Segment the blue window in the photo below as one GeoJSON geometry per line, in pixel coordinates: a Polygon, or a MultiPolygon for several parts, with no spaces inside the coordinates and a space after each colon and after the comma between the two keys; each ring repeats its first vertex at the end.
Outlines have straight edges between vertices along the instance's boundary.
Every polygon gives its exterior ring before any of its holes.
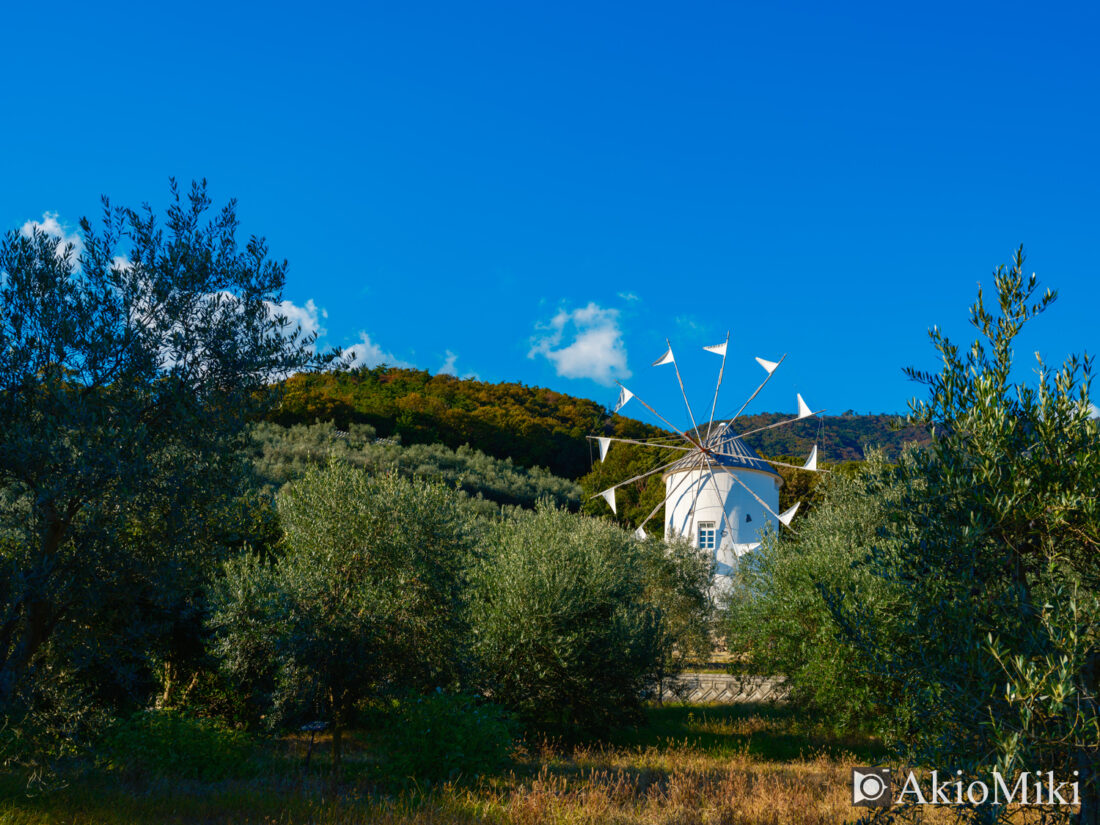
{"type": "Polygon", "coordinates": [[[700,522],[698,529],[698,548],[711,550],[715,548],[716,544],[716,527],[715,522],[700,522]]]}

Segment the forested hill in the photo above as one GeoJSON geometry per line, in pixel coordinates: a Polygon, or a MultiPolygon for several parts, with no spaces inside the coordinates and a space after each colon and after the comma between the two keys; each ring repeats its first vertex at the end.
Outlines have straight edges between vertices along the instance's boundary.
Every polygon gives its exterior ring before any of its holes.
{"type": "MultiPolygon", "coordinates": [[[[767,456],[807,456],[814,443],[818,444],[822,460],[830,463],[862,459],[867,448],[883,449],[889,458],[896,458],[905,443],[925,444],[929,442],[928,433],[922,429],[904,425],[903,417],[896,415],[847,413],[840,416],[822,416],[759,432],[745,438],[760,454],[767,456]]],[[[747,432],[793,417],[790,413],[763,413],[740,416],[736,430],[747,432]]]]}
{"type": "MultiPolygon", "coordinates": [[[[419,370],[381,367],[334,373],[296,375],[284,383],[281,401],[268,419],[286,425],[331,421],[344,430],[354,423],[370,424],[380,436],[398,436],[403,444],[442,443],[454,449],[466,443],[494,457],[511,458],[518,466],[544,466],[557,475],[576,480],[591,469],[591,445],[586,436],[600,434],[634,438],[663,434],[658,428],[610,412],[595,401],[518,383],[487,383],[419,370]]],[[[914,429],[892,430],[896,415],[848,415],[824,418],[823,459],[831,462],[862,458],[865,446],[878,446],[895,456],[903,442],[927,440],[914,429]]],[[[804,455],[818,438],[819,419],[814,419],[762,432],[748,439],[760,452],[769,455],[804,455]]],[[[741,430],[750,430],[784,418],[779,413],[743,416],[741,430]]]]}

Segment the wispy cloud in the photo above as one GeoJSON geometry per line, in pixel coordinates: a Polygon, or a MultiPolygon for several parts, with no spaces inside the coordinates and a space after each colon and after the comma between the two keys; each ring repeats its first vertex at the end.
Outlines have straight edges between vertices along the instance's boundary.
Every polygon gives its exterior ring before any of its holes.
{"type": "Polygon", "coordinates": [[[442,366],[437,370],[437,374],[445,374],[455,376],[457,376],[457,372],[455,367],[458,356],[453,352],[447,349],[445,360],[442,366]]]}
{"type": "Polygon", "coordinates": [[[619,312],[615,309],[603,308],[591,301],[587,306],[570,311],[562,309],[549,322],[536,324],[537,335],[533,337],[528,357],[544,356],[553,363],[557,374],[569,378],[588,378],[605,385],[610,385],[617,379],[629,378],[632,374],[627,365],[627,354],[619,324],[619,312]]]}
{"type": "Polygon", "coordinates": [[[1096,419],[1100,419],[1100,408],[1097,407],[1097,405],[1090,403],[1089,408],[1090,418],[1096,419]]]}
{"type": "Polygon", "coordinates": [[[58,257],[64,256],[68,245],[72,244],[71,260],[75,265],[84,248],[80,235],[69,226],[61,221],[58,213],[48,211],[43,213],[42,221],[25,221],[20,230],[22,235],[29,238],[36,229],[41,232],[58,239],[56,253],[58,257]]]}
{"type": "Polygon", "coordinates": [[[706,325],[697,320],[694,316],[682,315],[676,316],[674,320],[678,330],[688,333],[699,333],[705,331],[706,325]]]}
{"type": "MultiPolygon", "coordinates": [[[[457,372],[456,365],[458,355],[450,350],[446,350],[444,362],[437,371],[437,374],[444,374],[458,377],[459,373],[457,372]]],[[[480,376],[474,372],[467,372],[460,377],[467,379],[480,380],[480,376]]]]}
{"type": "Polygon", "coordinates": [[[632,292],[618,292],[618,297],[626,301],[630,302],[639,301],[640,299],[638,295],[632,292]]]}

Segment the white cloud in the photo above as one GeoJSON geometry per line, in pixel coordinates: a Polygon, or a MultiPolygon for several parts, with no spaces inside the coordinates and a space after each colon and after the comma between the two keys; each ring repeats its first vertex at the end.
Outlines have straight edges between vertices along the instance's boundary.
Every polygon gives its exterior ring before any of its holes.
{"type": "Polygon", "coordinates": [[[1089,406],[1089,410],[1090,418],[1096,419],[1100,419],[1100,408],[1097,407],[1097,405],[1090,403],[1089,406]]]}
{"type": "Polygon", "coordinates": [[[277,304],[269,304],[269,309],[276,315],[281,315],[287,318],[290,323],[286,330],[287,334],[292,334],[296,328],[300,326],[303,336],[315,334],[319,337],[323,337],[327,333],[321,322],[328,317],[327,311],[322,308],[318,308],[313,299],[309,299],[303,306],[296,305],[293,301],[285,300],[277,304]]]}
{"type": "Polygon", "coordinates": [[[412,367],[413,365],[398,358],[391,353],[384,351],[381,346],[371,340],[367,332],[359,331],[360,342],[344,349],[346,353],[352,353],[356,356],[352,366],[357,367],[361,366],[374,367],[384,363],[388,366],[397,367],[412,367]]]}
{"type": "Polygon", "coordinates": [[[621,292],[617,294],[620,298],[626,301],[631,302],[640,300],[639,296],[632,292],[621,292]]]}
{"type": "Polygon", "coordinates": [[[547,324],[537,324],[536,329],[543,333],[533,337],[528,357],[544,356],[554,364],[557,374],[569,378],[588,378],[605,385],[610,385],[617,379],[629,378],[632,374],[627,366],[627,355],[618,321],[619,310],[603,308],[593,302],[584,307],[568,312],[562,308],[547,324]]]}
{"type": "Polygon", "coordinates": [[[68,244],[73,244],[72,260],[75,265],[84,248],[82,240],[78,233],[60,221],[58,213],[48,211],[43,213],[42,221],[26,221],[21,228],[21,234],[26,237],[31,237],[35,229],[58,239],[57,252],[58,257],[62,257],[68,244]]]}

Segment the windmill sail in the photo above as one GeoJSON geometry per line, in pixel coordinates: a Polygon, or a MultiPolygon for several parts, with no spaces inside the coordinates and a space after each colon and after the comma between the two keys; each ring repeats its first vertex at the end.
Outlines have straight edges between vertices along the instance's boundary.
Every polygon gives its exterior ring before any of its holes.
{"type": "Polygon", "coordinates": [[[702,347],[705,350],[717,354],[724,357],[726,355],[727,345],[728,342],[723,342],[716,345],[702,347]]]}
{"type": "Polygon", "coordinates": [[[612,411],[617,413],[633,396],[633,393],[625,387],[621,386],[620,394],[617,403],[612,411]]]}
{"type": "Polygon", "coordinates": [[[798,418],[800,419],[812,416],[813,412],[803,399],[801,395],[797,393],[798,411],[798,418]]]}
{"type": "Polygon", "coordinates": [[[755,360],[771,375],[779,365],[779,362],[773,362],[756,356],[755,360]]]}
{"type": "Polygon", "coordinates": [[[651,366],[656,366],[669,364],[675,362],[671,346],[669,346],[667,352],[655,361],[651,366]]]}
{"type": "Polygon", "coordinates": [[[634,532],[634,537],[640,541],[644,541],[647,537],[647,535],[642,527],[638,527],[634,532]]]}
{"type": "Polygon", "coordinates": [[[812,471],[817,471],[818,448],[815,443],[807,460],[802,469],[812,471]]]}
{"type": "Polygon", "coordinates": [[[610,438],[604,437],[600,437],[596,439],[599,443],[600,457],[601,462],[605,461],[608,450],[611,442],[610,438]]]}
{"type": "Polygon", "coordinates": [[[609,505],[613,513],[617,514],[617,510],[615,500],[614,488],[601,492],[600,494],[609,505]]]}
{"type": "Polygon", "coordinates": [[[785,526],[789,526],[800,505],[800,501],[783,513],[779,514],[778,518],[785,526]]]}

